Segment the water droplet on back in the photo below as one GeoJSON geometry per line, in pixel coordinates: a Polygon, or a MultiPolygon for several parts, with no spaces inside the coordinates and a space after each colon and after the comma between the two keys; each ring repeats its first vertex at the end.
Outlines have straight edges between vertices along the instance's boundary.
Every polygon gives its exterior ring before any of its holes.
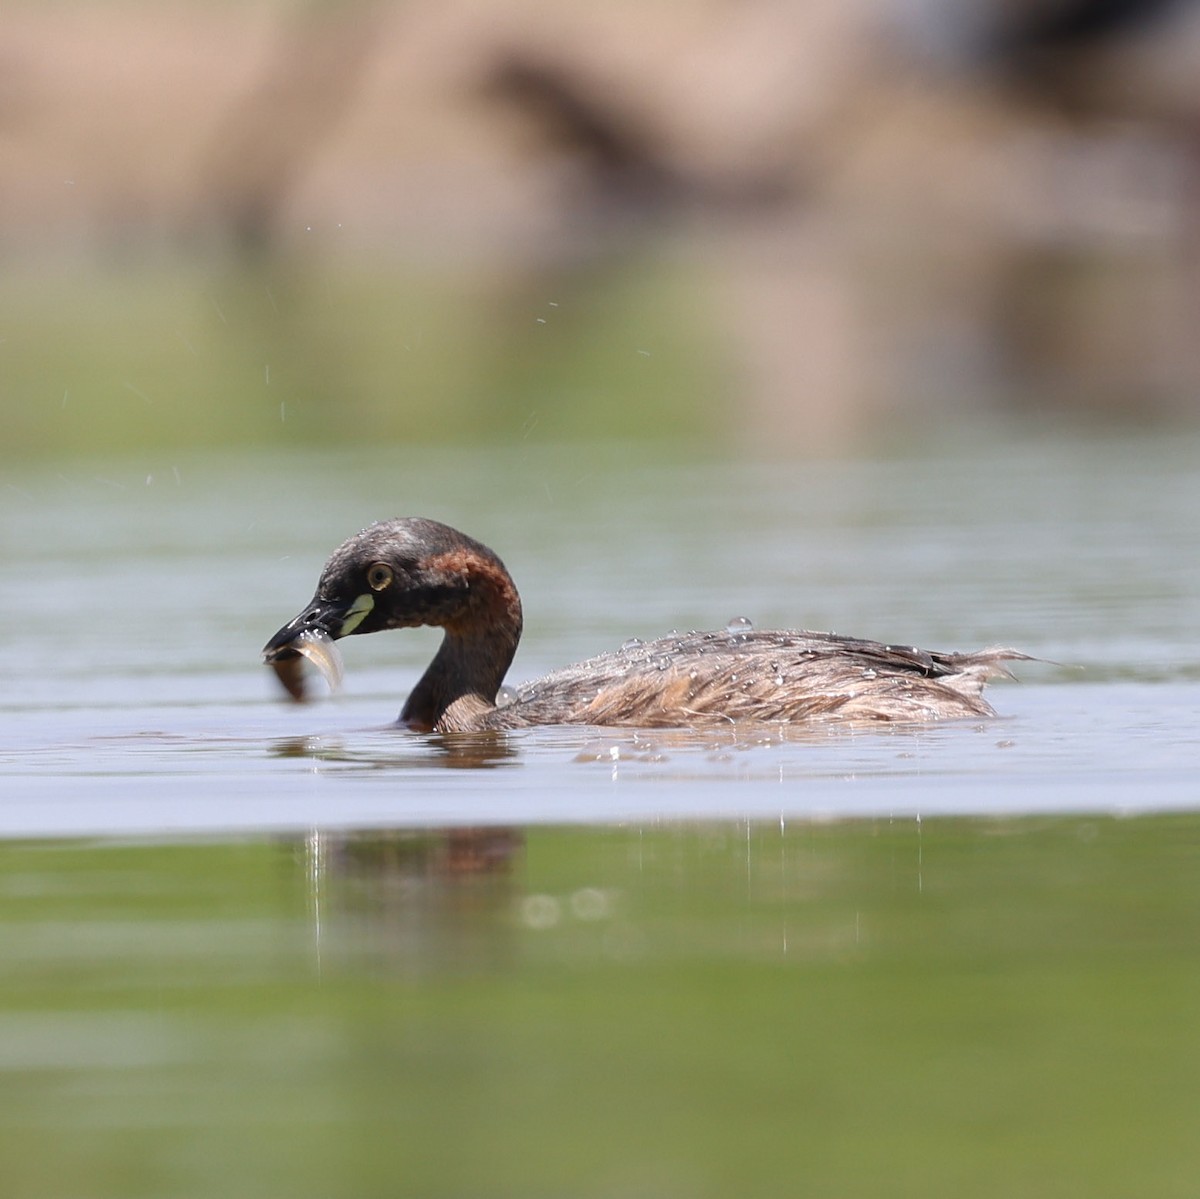
{"type": "Polygon", "coordinates": [[[733,616],[727,623],[725,627],[727,632],[733,634],[746,633],[752,631],[753,627],[753,623],[749,618],[742,616],[733,616]]]}

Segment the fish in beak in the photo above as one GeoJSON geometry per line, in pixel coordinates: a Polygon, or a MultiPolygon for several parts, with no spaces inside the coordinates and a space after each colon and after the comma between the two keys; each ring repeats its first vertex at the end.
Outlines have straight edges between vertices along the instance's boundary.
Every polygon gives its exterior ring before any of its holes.
{"type": "Polygon", "coordinates": [[[335,644],[336,640],[353,632],[369,613],[373,604],[373,596],[363,594],[348,604],[316,597],[303,611],[280,629],[263,648],[263,661],[272,667],[278,680],[294,701],[301,702],[308,698],[304,666],[305,659],[315,666],[335,693],[340,690],[343,673],[342,657],[335,644]]]}

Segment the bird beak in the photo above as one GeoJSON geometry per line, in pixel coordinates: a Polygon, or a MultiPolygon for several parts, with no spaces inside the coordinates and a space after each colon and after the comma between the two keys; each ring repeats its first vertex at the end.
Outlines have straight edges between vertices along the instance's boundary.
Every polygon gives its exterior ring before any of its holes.
{"type": "Polygon", "coordinates": [[[374,607],[374,595],[366,593],[349,602],[338,600],[327,600],[317,595],[304,610],[279,630],[263,648],[264,661],[270,663],[282,657],[295,656],[294,642],[305,633],[323,634],[335,640],[353,633],[374,607]]]}
{"type": "Polygon", "coordinates": [[[263,661],[274,668],[276,676],[294,700],[301,701],[305,696],[302,664],[304,656],[315,662],[335,688],[340,680],[340,656],[328,651],[314,653],[313,642],[336,640],[353,632],[373,609],[375,597],[369,593],[358,597],[349,603],[315,597],[303,611],[284,626],[268,641],[263,650],[263,661]],[[302,638],[309,643],[302,649],[298,645],[302,638]]]}
{"type": "Polygon", "coordinates": [[[344,604],[316,597],[304,610],[285,625],[268,641],[263,650],[264,661],[270,663],[280,659],[296,656],[295,642],[303,635],[317,633],[336,639],[344,635],[343,629],[349,608],[344,604]]]}

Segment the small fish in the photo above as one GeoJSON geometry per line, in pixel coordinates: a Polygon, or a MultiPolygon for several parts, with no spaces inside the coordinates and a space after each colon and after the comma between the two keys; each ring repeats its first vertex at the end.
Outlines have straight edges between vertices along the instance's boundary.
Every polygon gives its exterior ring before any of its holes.
{"type": "Polygon", "coordinates": [[[308,698],[304,665],[305,658],[317,669],[335,694],[341,690],[343,675],[343,659],[334,641],[328,634],[318,630],[306,630],[296,638],[288,649],[276,655],[269,662],[281,684],[295,702],[303,702],[308,698]]]}

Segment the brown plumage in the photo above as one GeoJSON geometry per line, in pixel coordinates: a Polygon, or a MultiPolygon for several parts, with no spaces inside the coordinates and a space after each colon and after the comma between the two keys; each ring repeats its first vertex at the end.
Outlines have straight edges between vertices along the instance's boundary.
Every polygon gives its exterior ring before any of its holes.
{"type": "Polygon", "coordinates": [[[400,627],[437,626],[446,632],[441,647],[405,704],[398,721],[411,728],[444,732],[492,730],[554,724],[649,727],[683,727],[732,722],[917,721],[995,715],[981,694],[988,677],[1008,673],[1003,662],[1029,656],[1010,649],[993,648],[971,653],[940,653],[825,633],[742,629],[676,634],[649,642],[630,642],[617,651],[586,660],[519,687],[511,701],[497,707],[497,696],[523,630],[521,606],[516,587],[500,559],[490,549],[441,523],[419,518],[403,518],[374,524],[342,544],[327,561],[312,602],[268,642],[263,654],[292,694],[300,699],[298,642],[310,635],[336,637],[400,627]]]}

